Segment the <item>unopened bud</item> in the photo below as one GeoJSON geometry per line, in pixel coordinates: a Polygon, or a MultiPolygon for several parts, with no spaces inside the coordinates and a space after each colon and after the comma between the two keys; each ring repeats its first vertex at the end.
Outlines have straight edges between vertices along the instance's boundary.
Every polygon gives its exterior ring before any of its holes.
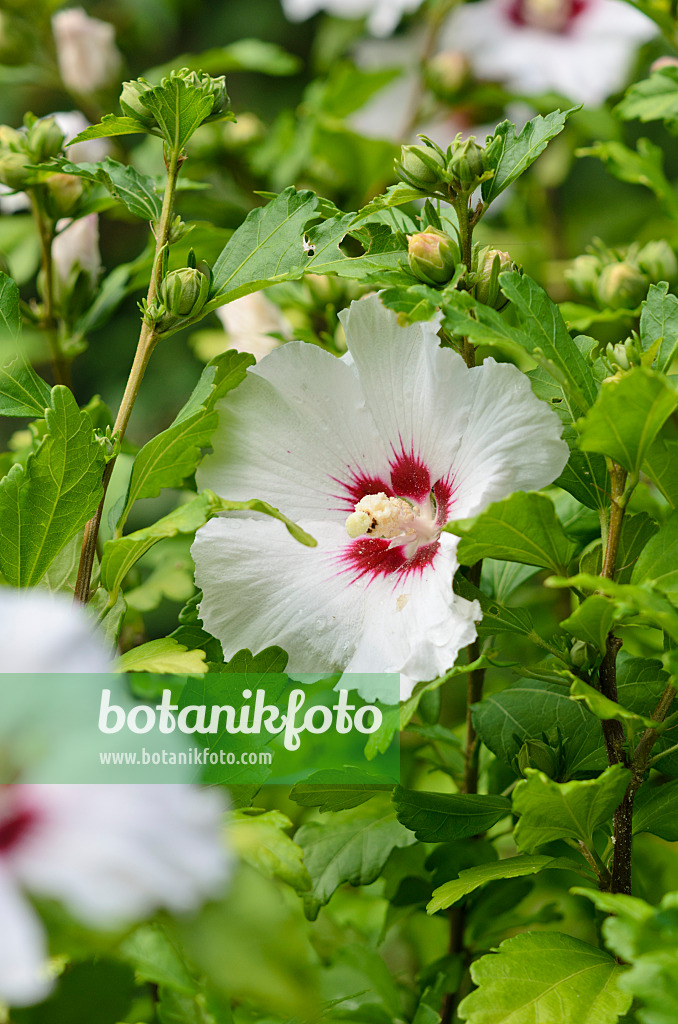
{"type": "Polygon", "coordinates": [[[633,335],[624,341],[615,344],[609,343],[606,348],[606,354],[608,361],[612,366],[624,371],[628,370],[633,366],[640,365],[642,360],[642,348],[637,335],[633,335]]]}
{"type": "Polygon", "coordinates": [[[449,166],[450,171],[460,191],[471,191],[476,187],[485,171],[485,149],[476,143],[475,138],[471,137],[463,141],[455,142],[449,166]]]}
{"type": "Polygon", "coordinates": [[[626,261],[610,263],[601,269],[594,294],[601,306],[613,309],[635,309],[646,296],[649,282],[645,274],[634,264],[626,261]]]}
{"type": "Polygon", "coordinates": [[[430,191],[444,184],[443,172],[445,168],[445,159],[437,150],[427,146],[411,145],[406,145],[401,148],[400,162],[396,164],[396,169],[403,180],[414,187],[420,189],[425,192],[430,191]]]}
{"type": "Polygon", "coordinates": [[[565,271],[565,276],[579,296],[589,298],[593,297],[602,267],[600,260],[594,254],[583,254],[574,260],[572,266],[565,271]]]}
{"type": "Polygon", "coordinates": [[[49,116],[35,121],[30,127],[27,134],[26,144],[33,162],[38,163],[45,162],[58,155],[62,151],[64,140],[64,134],[59,127],[54,117],[49,116]]]}
{"type": "Polygon", "coordinates": [[[468,80],[470,72],[470,63],[466,55],[458,51],[448,51],[439,54],[432,58],[426,66],[425,72],[427,84],[436,97],[445,102],[449,102],[454,100],[468,80]]]}
{"type": "Polygon", "coordinates": [[[519,772],[524,776],[528,768],[535,769],[544,773],[550,778],[554,778],[557,768],[557,758],[555,752],[543,742],[538,740],[527,739],[523,744],[518,755],[517,763],[519,772]]]}
{"type": "Polygon", "coordinates": [[[159,331],[165,331],[175,327],[184,319],[198,314],[206,302],[210,285],[209,277],[195,268],[187,267],[169,273],[160,285],[159,297],[162,308],[162,313],[157,322],[159,331]]]}
{"type": "Polygon", "coordinates": [[[84,190],[83,182],[77,176],[61,173],[50,175],[46,182],[50,207],[50,213],[54,219],[68,216],[72,214],[84,190]]]}
{"type": "Polygon", "coordinates": [[[11,152],[17,152],[26,153],[26,135],[7,125],[0,125],[0,153],[11,152]]]}
{"type": "Polygon", "coordinates": [[[27,154],[15,152],[6,152],[0,158],[0,182],[5,185],[14,190],[24,190],[32,172],[25,166],[29,162],[27,154]]]}
{"type": "Polygon", "coordinates": [[[139,99],[153,87],[143,77],[132,81],[124,82],[119,100],[120,106],[124,114],[134,118],[149,127],[153,126],[155,122],[153,115],[139,99]]]}
{"type": "Polygon", "coordinates": [[[450,281],[454,274],[455,268],[460,261],[460,255],[458,247],[452,238],[443,232],[434,228],[429,228],[425,231],[408,236],[409,267],[419,280],[432,285],[442,285],[450,281]]]}
{"type": "Polygon", "coordinates": [[[678,263],[674,251],[665,239],[648,242],[637,255],[636,259],[640,269],[646,273],[653,284],[663,280],[672,281],[678,274],[678,263]]]}
{"type": "Polygon", "coordinates": [[[500,291],[498,278],[501,272],[518,269],[517,265],[508,253],[500,250],[487,248],[479,253],[478,258],[476,288],[476,298],[482,303],[496,309],[502,308],[507,301],[500,291]]]}

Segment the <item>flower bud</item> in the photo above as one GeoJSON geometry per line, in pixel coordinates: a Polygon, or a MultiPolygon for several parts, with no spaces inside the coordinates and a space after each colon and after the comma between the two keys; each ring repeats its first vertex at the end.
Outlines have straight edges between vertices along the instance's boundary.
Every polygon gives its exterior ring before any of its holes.
{"type": "Polygon", "coordinates": [[[678,273],[678,263],[674,251],[665,239],[648,242],[637,255],[636,260],[640,269],[646,273],[653,284],[662,280],[669,281],[674,280],[678,273]]]}
{"type": "Polygon", "coordinates": [[[613,368],[617,368],[624,371],[629,370],[632,366],[636,366],[641,364],[643,352],[639,339],[637,335],[632,335],[623,342],[614,344],[608,343],[605,353],[608,361],[613,368]]]}
{"type": "Polygon", "coordinates": [[[53,116],[37,119],[28,130],[26,141],[27,148],[34,163],[40,163],[45,162],[61,153],[64,141],[64,134],[53,116]]]}
{"type": "Polygon", "coordinates": [[[639,268],[632,263],[626,261],[610,263],[602,268],[595,289],[595,296],[602,307],[614,309],[635,309],[646,296],[649,284],[648,279],[639,268]]]}
{"type": "Polygon", "coordinates": [[[508,253],[495,249],[487,248],[478,254],[476,289],[476,298],[482,303],[496,309],[502,308],[507,301],[500,291],[498,278],[501,272],[519,269],[508,253]]]}
{"type": "Polygon", "coordinates": [[[572,266],[565,271],[565,277],[580,296],[589,298],[593,297],[602,266],[598,257],[592,254],[583,254],[574,260],[572,266]]]}
{"type": "Polygon", "coordinates": [[[445,168],[445,159],[437,150],[427,146],[413,145],[404,145],[401,149],[400,163],[396,163],[396,169],[400,177],[408,184],[425,192],[430,191],[445,184],[442,173],[445,168]]]}
{"type": "Polygon", "coordinates": [[[458,247],[451,237],[439,230],[429,227],[425,231],[408,236],[409,267],[417,278],[425,283],[433,285],[442,285],[451,280],[460,258],[458,247]]]}
{"type": "Polygon", "coordinates": [[[527,739],[523,744],[518,755],[517,763],[520,774],[525,775],[526,769],[531,768],[542,772],[550,778],[554,778],[557,770],[557,757],[555,751],[542,741],[527,739]]]}
{"type": "Polygon", "coordinates": [[[26,154],[15,152],[5,152],[0,158],[0,182],[12,189],[22,191],[25,187],[31,175],[31,170],[25,166],[29,161],[26,154]]]}
{"type": "Polygon", "coordinates": [[[472,191],[478,184],[486,169],[485,162],[485,149],[476,143],[475,138],[472,137],[460,142],[455,142],[449,166],[450,171],[459,191],[472,191]]]}
{"type": "Polygon", "coordinates": [[[50,213],[54,219],[71,215],[84,191],[83,181],[74,175],[59,173],[48,176],[46,183],[50,213]]]}
{"type": "Polygon", "coordinates": [[[115,29],[110,23],[89,17],[82,8],[70,8],[59,12],[52,17],[52,27],[56,46],[59,71],[66,89],[79,95],[86,95],[112,85],[118,77],[121,66],[121,56],[115,44],[115,29]]]}
{"type": "Polygon", "coordinates": [[[7,125],[0,125],[0,154],[7,152],[15,152],[26,153],[26,138],[25,134],[7,125]]]}
{"type": "Polygon", "coordinates": [[[131,81],[124,82],[119,100],[123,114],[134,118],[149,127],[153,126],[155,122],[153,116],[140,100],[141,96],[152,88],[151,84],[142,78],[131,81]]]}
{"type": "Polygon", "coordinates": [[[425,69],[426,80],[429,87],[436,97],[445,102],[450,102],[456,99],[459,93],[468,80],[470,72],[470,64],[466,55],[458,51],[447,51],[438,54],[429,61],[425,69]]]}
{"type": "Polygon", "coordinates": [[[205,304],[209,292],[210,282],[209,277],[195,268],[187,267],[169,273],[162,282],[159,292],[161,309],[156,328],[160,332],[169,330],[179,325],[184,318],[197,315],[205,304]]]}

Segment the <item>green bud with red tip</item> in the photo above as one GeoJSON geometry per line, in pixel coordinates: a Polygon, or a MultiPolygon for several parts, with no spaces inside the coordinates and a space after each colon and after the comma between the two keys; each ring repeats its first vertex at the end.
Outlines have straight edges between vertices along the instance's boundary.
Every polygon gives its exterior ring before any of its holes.
{"type": "Polygon", "coordinates": [[[453,277],[455,270],[461,259],[459,249],[455,241],[446,233],[430,226],[424,231],[408,236],[408,259],[410,268],[418,279],[430,285],[446,285],[453,277]]]}

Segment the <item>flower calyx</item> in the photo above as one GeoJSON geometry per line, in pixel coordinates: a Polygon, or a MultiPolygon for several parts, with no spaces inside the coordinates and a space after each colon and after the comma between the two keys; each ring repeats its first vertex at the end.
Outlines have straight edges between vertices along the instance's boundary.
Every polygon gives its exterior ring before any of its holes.
{"type": "Polygon", "coordinates": [[[411,271],[420,281],[433,286],[445,285],[451,281],[461,260],[459,247],[454,239],[443,231],[433,227],[428,227],[424,230],[408,236],[408,260],[411,271]]]}
{"type": "Polygon", "coordinates": [[[154,85],[142,77],[124,83],[119,101],[123,114],[137,121],[147,133],[160,135],[169,143],[167,135],[167,124],[158,119],[159,101],[164,92],[171,96],[177,87],[191,89],[202,99],[207,98],[212,102],[205,105],[205,112],[193,130],[203,124],[220,119],[236,120],[229,109],[230,103],[224,76],[213,77],[205,72],[198,72],[183,68],[172,72],[169,76],[163,78],[159,85],[154,85]]]}
{"type": "Polygon", "coordinates": [[[210,290],[212,277],[210,268],[204,262],[199,269],[192,251],[189,255],[189,266],[165,273],[160,283],[156,301],[149,305],[142,303],[141,307],[144,320],[157,334],[174,331],[198,318],[207,300],[210,290]]]}

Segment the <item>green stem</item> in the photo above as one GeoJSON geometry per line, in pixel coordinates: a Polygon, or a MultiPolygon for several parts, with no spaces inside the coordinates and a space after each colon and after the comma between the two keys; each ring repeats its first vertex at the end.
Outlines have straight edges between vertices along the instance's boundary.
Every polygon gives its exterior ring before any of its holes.
{"type": "MultiPolygon", "coordinates": [[[[113,429],[118,441],[122,441],[149,361],[159,337],[144,320],[141,327],[137,349],[113,429]]],[[[167,182],[160,219],[156,233],[156,245],[152,273],[147,295],[147,305],[152,304],[157,295],[158,283],[158,262],[164,247],[168,244],[171,230],[173,208],[179,171],[184,158],[174,150],[167,161],[167,182]]],[[[75,600],[87,604],[90,594],[90,583],[104,503],[115,461],[113,458],[106,466],[102,479],[103,495],[95,515],[86,525],[82,544],[80,561],[75,589],[75,600]]]]}
{"type": "Polygon", "coordinates": [[[47,338],[50,349],[55,384],[71,387],[70,366],[60,350],[54,288],[54,271],[52,249],[54,238],[54,223],[45,213],[38,191],[34,189],[29,192],[31,203],[40,241],[43,299],[41,325],[47,338]]]}

